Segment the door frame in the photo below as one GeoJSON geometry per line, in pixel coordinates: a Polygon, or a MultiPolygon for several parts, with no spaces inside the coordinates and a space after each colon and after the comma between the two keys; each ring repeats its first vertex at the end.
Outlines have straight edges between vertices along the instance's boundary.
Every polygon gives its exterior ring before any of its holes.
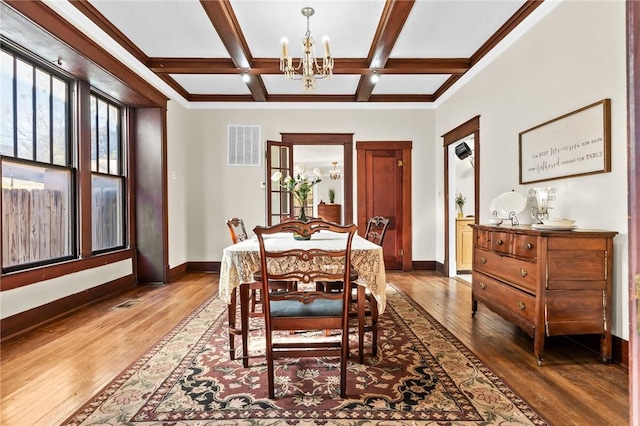
{"type": "MultiPolygon", "coordinates": [[[[343,172],[344,215],[344,224],[353,224],[353,133],[280,133],[282,143],[294,145],[343,145],[343,159],[344,163],[343,172]]],[[[295,163],[292,150],[292,158],[295,163]]],[[[271,179],[268,175],[266,179],[271,179]]]]}
{"type": "Polygon", "coordinates": [[[402,271],[407,272],[413,270],[412,241],[412,234],[411,163],[412,141],[356,141],[358,188],[357,195],[358,217],[357,223],[358,229],[363,232],[366,228],[368,218],[365,217],[366,207],[366,191],[364,190],[362,181],[365,177],[365,168],[366,164],[365,157],[367,151],[380,150],[402,150],[402,170],[403,202],[402,209],[403,213],[402,234],[402,271]]]}
{"type": "Polygon", "coordinates": [[[480,137],[479,133],[480,127],[480,115],[473,117],[473,118],[442,135],[443,140],[444,164],[444,215],[443,219],[444,225],[444,255],[443,268],[441,272],[446,276],[450,276],[449,259],[449,235],[450,231],[449,226],[449,203],[451,194],[449,192],[449,146],[470,135],[474,135],[474,223],[478,223],[479,218],[480,150],[480,137]]]}

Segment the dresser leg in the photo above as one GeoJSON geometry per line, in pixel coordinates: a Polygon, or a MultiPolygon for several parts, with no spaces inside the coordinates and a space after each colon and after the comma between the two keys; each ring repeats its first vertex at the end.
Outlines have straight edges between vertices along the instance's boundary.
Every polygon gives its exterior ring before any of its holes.
{"type": "Polygon", "coordinates": [[[534,357],[536,358],[538,366],[541,366],[543,357],[545,336],[543,331],[541,335],[537,329],[534,332],[534,357]]]}
{"type": "Polygon", "coordinates": [[[600,361],[603,363],[611,363],[612,340],[610,332],[605,332],[600,339],[600,361]]]}
{"type": "Polygon", "coordinates": [[[478,305],[478,301],[476,299],[472,299],[472,317],[475,317],[477,311],[478,305]]]}

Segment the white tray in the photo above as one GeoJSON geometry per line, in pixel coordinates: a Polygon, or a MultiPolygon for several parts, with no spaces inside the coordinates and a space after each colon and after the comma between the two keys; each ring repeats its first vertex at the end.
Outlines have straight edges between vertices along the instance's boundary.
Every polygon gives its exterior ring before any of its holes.
{"type": "Polygon", "coordinates": [[[550,225],[538,224],[534,224],[533,223],[532,228],[538,230],[567,230],[569,231],[577,228],[578,227],[574,225],[568,226],[550,225]]]}

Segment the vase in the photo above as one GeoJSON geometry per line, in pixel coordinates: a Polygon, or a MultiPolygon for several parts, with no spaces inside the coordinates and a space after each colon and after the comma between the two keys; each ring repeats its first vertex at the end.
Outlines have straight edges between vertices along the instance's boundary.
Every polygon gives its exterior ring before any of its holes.
{"type": "Polygon", "coordinates": [[[298,220],[306,222],[308,221],[307,215],[306,217],[307,202],[306,195],[303,199],[303,197],[297,197],[298,201],[299,201],[301,206],[300,208],[300,212],[297,218],[298,220]]]}
{"type": "MultiPolygon", "coordinates": [[[[297,219],[301,221],[305,222],[309,221],[306,215],[307,202],[306,197],[304,198],[298,198],[301,204],[300,213],[297,218],[297,219]]],[[[303,235],[296,232],[293,233],[293,238],[296,240],[309,240],[311,239],[311,235],[303,235]]]]}

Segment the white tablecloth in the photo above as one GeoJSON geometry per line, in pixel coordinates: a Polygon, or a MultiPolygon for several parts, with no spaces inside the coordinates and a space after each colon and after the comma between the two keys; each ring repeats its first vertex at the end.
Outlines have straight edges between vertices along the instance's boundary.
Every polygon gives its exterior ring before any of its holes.
{"type": "MultiPolygon", "coordinates": [[[[242,283],[253,282],[253,273],[260,269],[260,262],[259,243],[255,237],[230,246],[224,249],[221,265],[219,285],[219,295],[225,302],[230,303],[232,292],[242,283]]],[[[385,311],[386,300],[386,277],[384,265],[383,251],[381,247],[355,234],[352,244],[351,262],[359,277],[357,284],[365,286],[377,301],[379,314],[385,311]]],[[[306,241],[294,240],[292,234],[288,233],[268,235],[264,236],[267,249],[272,250],[304,249],[315,248],[331,249],[332,247],[343,248],[337,240],[347,238],[343,235],[322,231],[313,235],[311,239],[306,241]]]]}

